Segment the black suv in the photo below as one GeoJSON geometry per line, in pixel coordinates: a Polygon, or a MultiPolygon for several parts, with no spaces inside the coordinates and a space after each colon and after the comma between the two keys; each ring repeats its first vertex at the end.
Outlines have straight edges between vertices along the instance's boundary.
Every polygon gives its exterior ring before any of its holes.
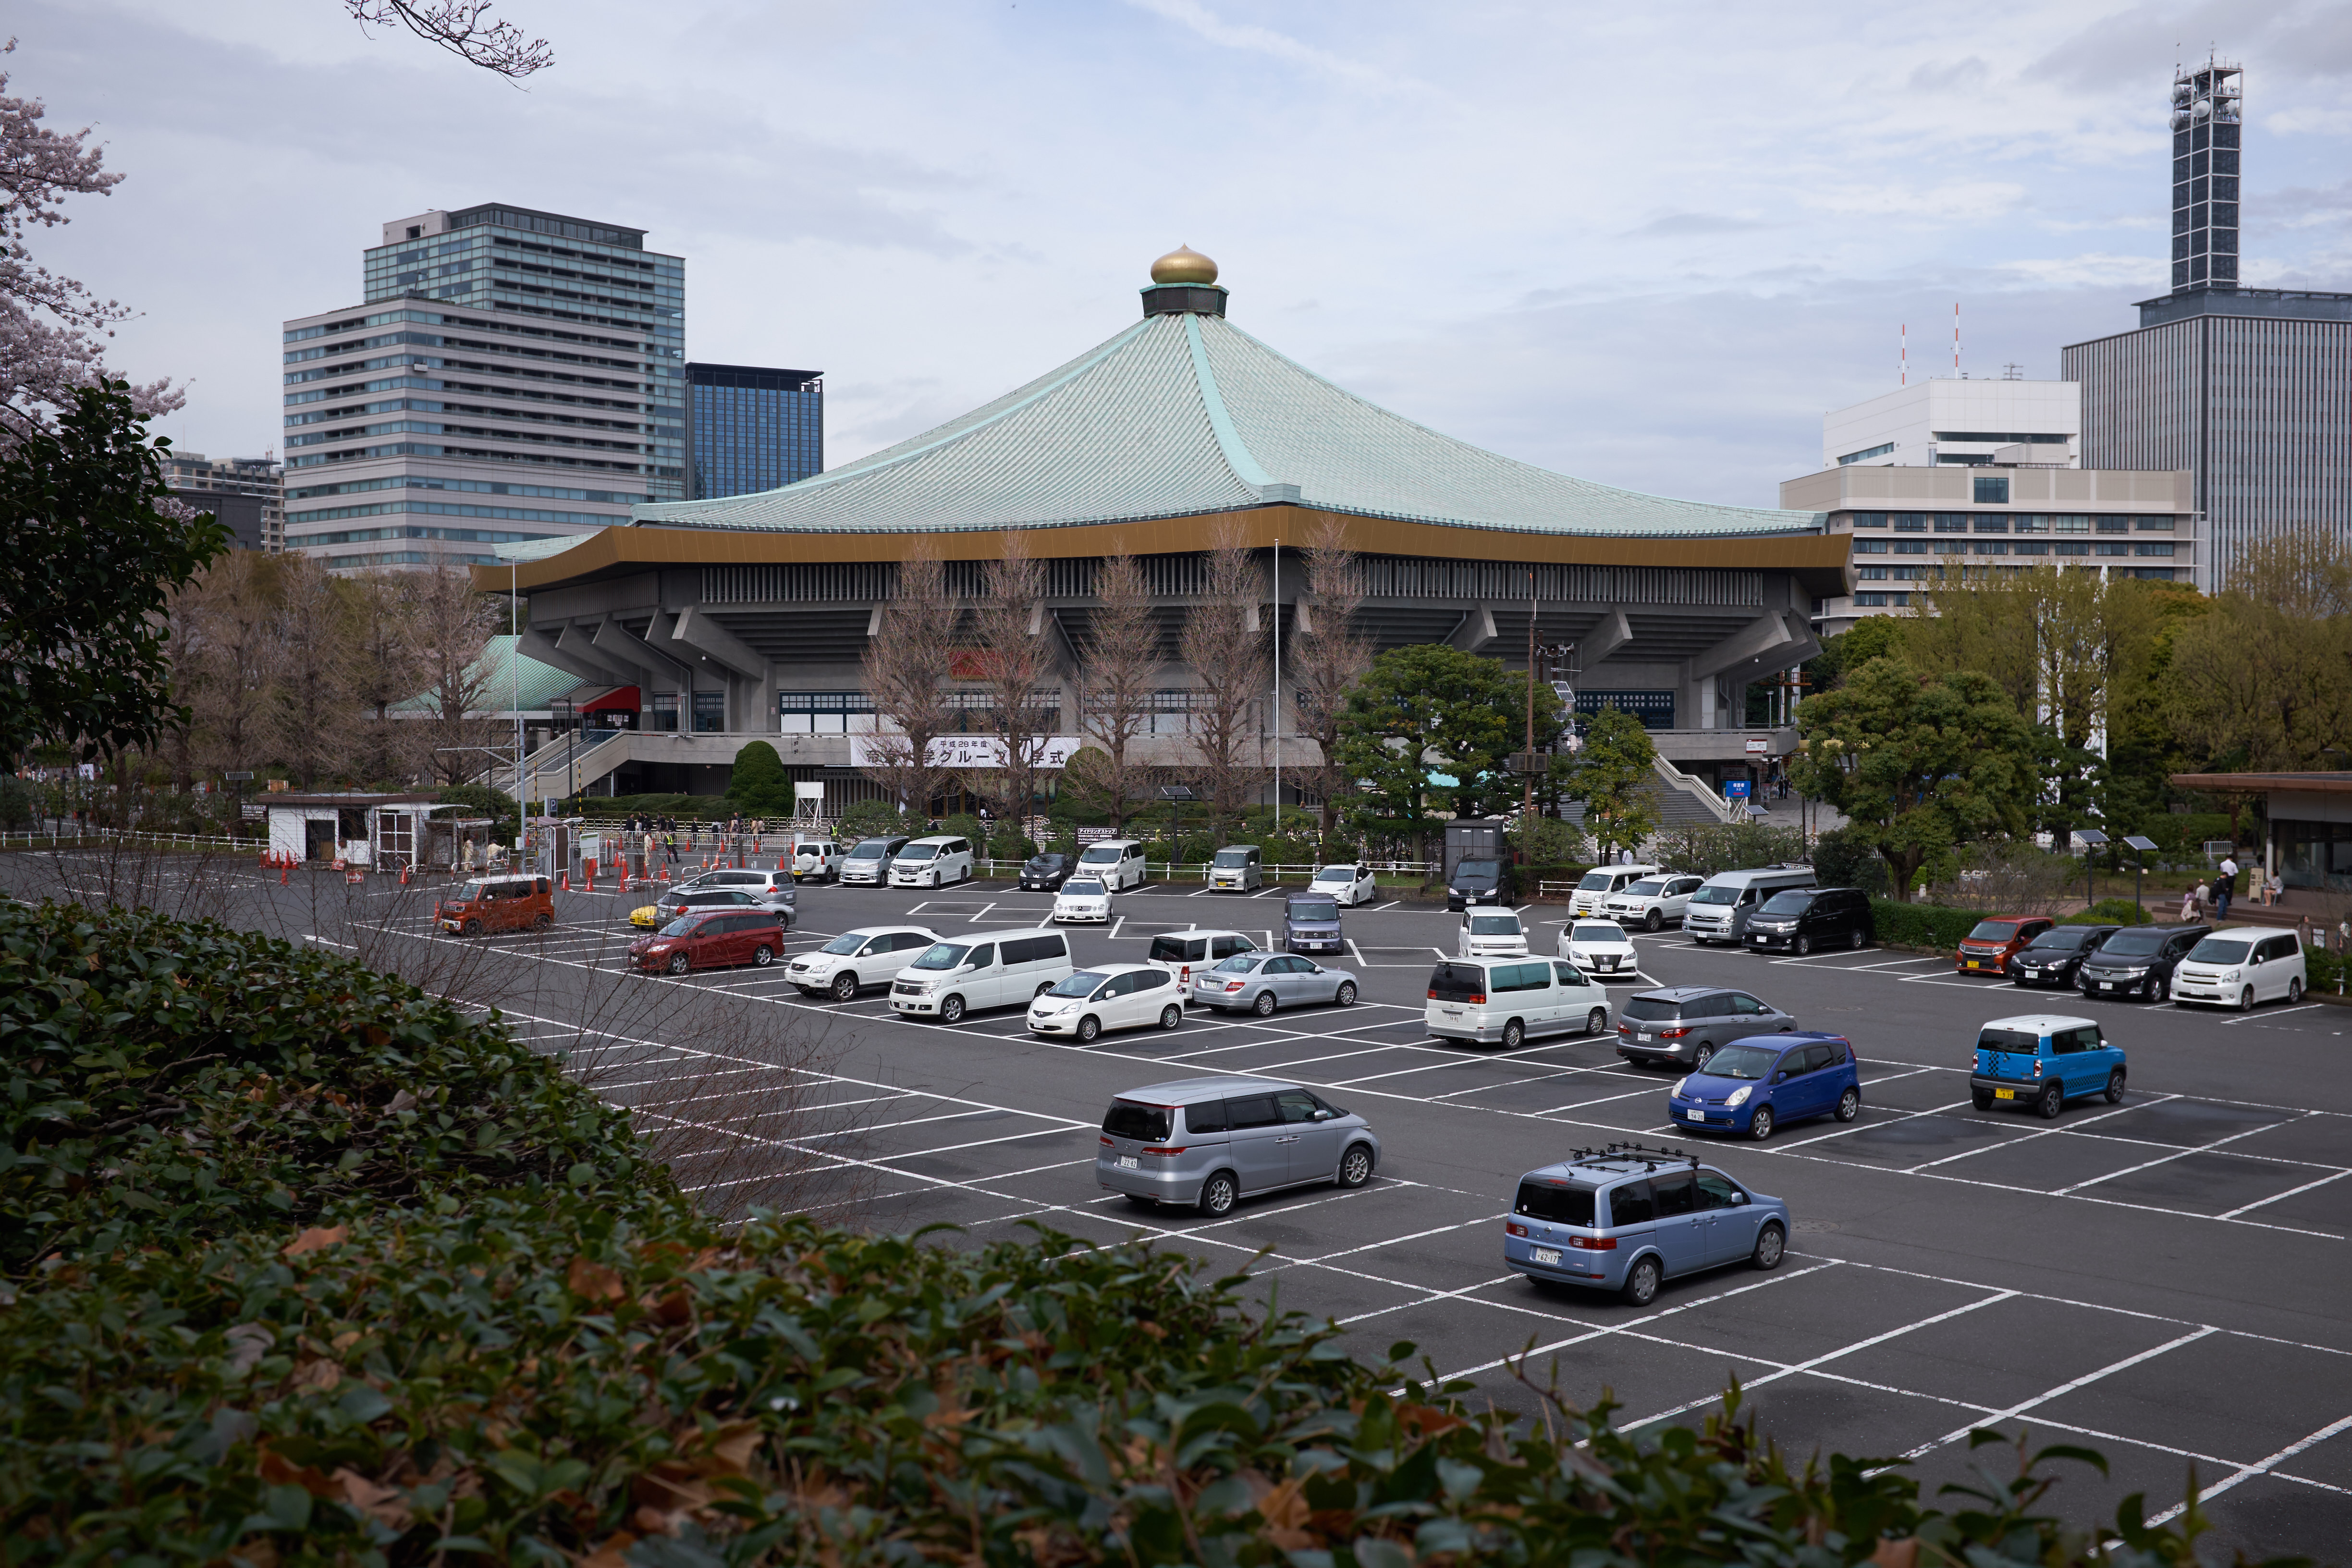
{"type": "Polygon", "coordinates": [[[2138,996],[2152,1002],[2166,999],[2177,963],[2212,929],[2202,924],[2119,928],[2083,960],[2077,973],[2077,988],[2085,995],[2138,996]]]}
{"type": "Polygon", "coordinates": [[[1032,857],[1022,865],[1019,875],[1019,888],[1023,890],[1057,891],[1071,873],[1075,864],[1075,858],[1066,854],[1048,852],[1032,857]]]}
{"type": "Polygon", "coordinates": [[[1784,949],[1801,955],[1824,947],[1861,948],[1874,937],[1874,921],[1866,892],[1850,888],[1787,889],[1770,896],[1750,917],[1745,929],[1747,944],[1752,951],[1764,952],[1784,949]]]}
{"type": "Polygon", "coordinates": [[[2085,957],[2120,928],[2111,925],[2060,925],[2045,930],[2011,957],[2008,973],[2013,984],[2022,986],[2069,986],[2075,984],[2077,973],[2085,957]]]}
{"type": "Polygon", "coordinates": [[[1749,1037],[1790,1032],[1797,1027],[1797,1020],[1747,993],[1723,987],[1686,986],[1655,989],[1625,1000],[1617,1027],[1619,1056],[1633,1064],[1657,1063],[1695,1070],[1703,1066],[1721,1045],[1749,1037]]]}

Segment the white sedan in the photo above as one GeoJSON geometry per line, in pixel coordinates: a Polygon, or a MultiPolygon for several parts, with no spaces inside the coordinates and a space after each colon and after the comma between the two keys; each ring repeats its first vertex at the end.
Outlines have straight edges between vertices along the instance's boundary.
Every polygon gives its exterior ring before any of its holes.
{"type": "Polygon", "coordinates": [[[1056,895],[1051,916],[1054,922],[1084,921],[1108,922],[1111,919],[1111,892],[1106,880],[1096,877],[1071,877],[1064,882],[1056,895]]]}
{"type": "Polygon", "coordinates": [[[1639,960],[1629,935],[1612,921],[1578,920],[1563,925],[1559,941],[1557,954],[1587,973],[1601,975],[1622,973],[1631,975],[1639,971],[1639,960]]]}
{"type": "Polygon", "coordinates": [[[1481,910],[1466,913],[1459,931],[1457,956],[1465,958],[1482,958],[1526,955],[1529,952],[1527,931],[1517,913],[1507,910],[1481,910]]]}
{"type": "Polygon", "coordinates": [[[1318,868],[1310,882],[1309,890],[1331,895],[1341,906],[1351,907],[1376,900],[1379,896],[1373,874],[1366,867],[1342,864],[1318,868]]]}

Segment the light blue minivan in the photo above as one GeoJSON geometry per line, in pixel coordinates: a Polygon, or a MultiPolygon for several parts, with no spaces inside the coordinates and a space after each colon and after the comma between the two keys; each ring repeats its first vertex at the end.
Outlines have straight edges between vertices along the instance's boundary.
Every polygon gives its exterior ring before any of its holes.
{"type": "Polygon", "coordinates": [[[1790,1218],[1785,1201],[1750,1189],[1684,1152],[1630,1144],[1575,1152],[1570,1159],[1524,1174],[1505,1224],[1504,1258],[1507,1266],[1534,1280],[1618,1291],[1633,1306],[1647,1306],[1655,1297],[1663,1279],[1745,1261],[1764,1271],[1777,1268],[1784,1256],[1790,1218]]]}

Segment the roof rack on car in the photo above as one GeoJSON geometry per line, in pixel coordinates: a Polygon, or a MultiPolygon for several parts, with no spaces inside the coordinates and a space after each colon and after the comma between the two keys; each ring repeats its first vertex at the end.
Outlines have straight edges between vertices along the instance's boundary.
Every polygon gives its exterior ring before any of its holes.
{"type": "Polygon", "coordinates": [[[1575,1149],[1566,1163],[1570,1165],[1637,1161],[1643,1162],[1647,1169],[1654,1171],[1659,1163],[1685,1163],[1696,1171],[1698,1163],[1696,1157],[1683,1150],[1647,1146],[1635,1142],[1612,1142],[1601,1149],[1575,1149]]]}

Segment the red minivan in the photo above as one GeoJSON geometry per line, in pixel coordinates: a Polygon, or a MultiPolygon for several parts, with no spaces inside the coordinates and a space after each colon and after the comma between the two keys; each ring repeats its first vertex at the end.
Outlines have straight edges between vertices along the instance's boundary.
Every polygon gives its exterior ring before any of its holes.
{"type": "Polygon", "coordinates": [[[720,908],[713,910],[688,910],[653,933],[632,942],[629,952],[632,965],[644,971],[684,974],[690,971],[741,963],[766,967],[783,952],[784,929],[777,910],[720,908]]]}
{"type": "Polygon", "coordinates": [[[437,918],[443,930],[473,936],[494,931],[546,930],[555,922],[551,880],[543,877],[496,877],[470,879],[438,904],[437,918]]]}
{"type": "Polygon", "coordinates": [[[1956,973],[1989,973],[2007,976],[2013,955],[2055,924],[2053,920],[2043,917],[1990,917],[1980,921],[1962,941],[1954,956],[1956,973]]]}

